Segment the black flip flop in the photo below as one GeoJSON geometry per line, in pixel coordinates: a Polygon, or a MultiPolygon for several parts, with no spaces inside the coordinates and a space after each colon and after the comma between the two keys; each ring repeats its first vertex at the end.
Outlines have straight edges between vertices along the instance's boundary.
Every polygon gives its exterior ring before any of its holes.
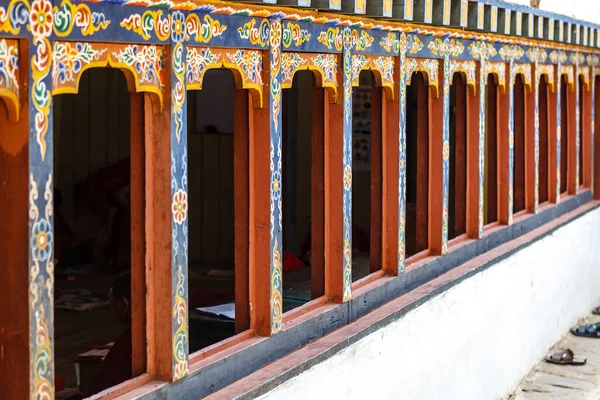
{"type": "Polygon", "coordinates": [[[592,314],[596,315],[600,315],[600,307],[596,307],[592,310],[592,314]]]}
{"type": "Polygon", "coordinates": [[[570,349],[565,349],[567,350],[557,352],[551,355],[547,355],[545,358],[546,361],[550,363],[562,365],[581,365],[585,364],[587,360],[586,358],[574,355],[573,351],[570,349]]]}
{"type": "Polygon", "coordinates": [[[580,326],[576,328],[571,328],[571,333],[577,336],[593,338],[600,338],[600,323],[595,323],[597,324],[592,324],[588,325],[580,326]]]}

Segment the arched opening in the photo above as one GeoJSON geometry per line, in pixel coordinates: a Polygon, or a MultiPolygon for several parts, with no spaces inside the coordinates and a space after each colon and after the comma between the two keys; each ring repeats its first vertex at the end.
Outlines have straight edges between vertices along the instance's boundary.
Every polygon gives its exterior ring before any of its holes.
{"type": "Polygon", "coordinates": [[[314,74],[307,69],[295,73],[291,88],[282,90],[282,128],[283,234],[283,311],[286,312],[324,295],[324,132],[324,89],[317,86],[314,74]]]}
{"type": "Polygon", "coordinates": [[[452,84],[450,90],[450,114],[449,139],[450,143],[449,166],[449,190],[448,239],[452,239],[466,233],[466,212],[467,190],[467,93],[468,87],[462,74],[454,73],[452,84]]]}
{"type": "Polygon", "coordinates": [[[566,75],[562,75],[560,79],[561,90],[560,107],[560,112],[561,116],[560,123],[560,129],[561,133],[560,142],[560,193],[562,194],[567,192],[568,167],[569,153],[569,119],[575,116],[569,116],[567,111],[568,107],[569,90],[569,86],[566,75]]]}
{"type": "Polygon", "coordinates": [[[188,216],[189,246],[188,250],[189,320],[189,344],[190,354],[249,329],[250,325],[249,296],[249,221],[249,141],[248,108],[252,103],[248,91],[236,88],[233,73],[226,69],[211,69],[206,72],[202,82],[202,91],[188,90],[188,216]]]}
{"type": "Polygon", "coordinates": [[[382,88],[376,86],[374,74],[370,71],[361,71],[359,78],[359,86],[353,87],[352,128],[352,156],[353,160],[352,187],[352,236],[353,256],[352,275],[353,282],[381,269],[382,184],[381,117],[382,88]]]}
{"type": "Polygon", "coordinates": [[[515,83],[513,88],[514,94],[514,154],[513,177],[514,192],[513,195],[513,213],[517,213],[521,211],[525,210],[525,187],[526,183],[525,164],[525,127],[526,123],[525,119],[532,117],[525,114],[525,86],[523,76],[519,73],[515,79],[515,83]]]}
{"type": "Polygon", "coordinates": [[[498,87],[494,75],[489,74],[487,78],[485,99],[486,103],[485,108],[486,112],[485,125],[485,152],[484,175],[484,224],[490,224],[498,221],[498,140],[497,136],[498,118],[498,87]]]}
{"type": "Polygon", "coordinates": [[[429,246],[428,239],[429,185],[429,88],[422,72],[414,72],[411,78],[410,83],[407,87],[406,102],[406,254],[407,258],[428,250],[429,246]]]}
{"type": "Polygon", "coordinates": [[[126,79],[121,71],[109,68],[96,68],[85,71],[81,76],[78,94],[54,95],[54,187],[55,311],[55,356],[57,392],[66,387],[78,387],[83,396],[89,396],[146,372],[145,255],[145,215],[144,103],[150,99],[139,93],[128,93],[126,79]]]}
{"type": "Polygon", "coordinates": [[[546,75],[542,75],[540,78],[540,83],[538,96],[539,114],[539,183],[538,191],[539,199],[539,203],[542,204],[549,200],[549,189],[550,185],[548,172],[549,168],[549,145],[548,118],[549,114],[548,109],[548,105],[549,87],[546,75]]]}

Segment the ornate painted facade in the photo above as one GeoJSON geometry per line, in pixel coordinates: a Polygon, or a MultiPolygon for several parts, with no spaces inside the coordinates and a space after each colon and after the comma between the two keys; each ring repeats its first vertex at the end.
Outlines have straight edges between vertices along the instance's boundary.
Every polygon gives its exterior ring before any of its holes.
{"type": "MultiPolygon", "coordinates": [[[[560,76],[567,75],[570,90],[578,90],[578,76],[584,76],[585,91],[595,93],[594,80],[599,74],[598,26],[579,22],[584,34],[581,43],[563,44],[565,26],[573,21],[548,14],[541,14],[550,28],[545,40],[538,40],[545,30],[522,32],[522,8],[505,9],[505,21],[498,21],[498,4],[487,14],[481,1],[473,11],[477,26],[468,26],[468,1],[444,1],[439,27],[426,24],[436,21],[432,0],[425,1],[424,15],[417,19],[413,1],[404,1],[401,19],[418,21],[419,25],[297,9],[212,1],[138,1],[0,0],[0,96],[6,105],[10,120],[29,119],[29,253],[30,399],[52,398],[54,390],[53,355],[53,123],[52,116],[53,94],[77,93],[82,72],[95,67],[114,67],[124,71],[130,91],[145,92],[158,101],[157,113],[168,109],[170,116],[172,227],[171,306],[172,357],[171,380],[176,381],[189,375],[187,266],[188,262],[187,90],[201,90],[206,71],[219,67],[233,70],[236,87],[250,91],[255,109],[269,108],[269,162],[270,200],[269,239],[270,247],[269,282],[260,282],[269,293],[270,335],[274,335],[285,329],[282,317],[282,189],[281,90],[291,87],[295,72],[305,69],[314,71],[318,86],[328,89],[332,102],[343,105],[342,181],[335,183],[344,189],[338,205],[343,211],[342,275],[342,301],[352,299],[352,87],[357,85],[361,70],[371,70],[389,100],[398,99],[398,224],[397,263],[400,274],[405,267],[406,175],[406,92],[414,71],[424,72],[433,97],[442,99],[443,111],[438,133],[442,138],[442,150],[434,161],[442,164],[441,256],[448,252],[449,131],[450,89],[454,72],[463,74],[472,94],[478,98],[478,166],[477,239],[483,236],[485,93],[488,75],[493,74],[501,90],[509,95],[508,131],[508,224],[513,222],[514,114],[513,85],[517,74],[523,75],[526,86],[535,92],[535,204],[538,208],[539,111],[538,94],[540,78],[544,74],[556,99],[556,165],[560,166],[560,141],[565,139],[561,127],[560,76]],[[455,25],[451,19],[451,7],[461,10],[455,25]],[[489,32],[475,31],[490,23],[489,32]],[[509,31],[514,21],[516,32],[509,31]],[[24,117],[22,104],[28,107],[24,117]]],[[[352,10],[357,14],[367,13],[370,5],[358,0],[352,10]]],[[[382,15],[392,16],[391,1],[382,2],[382,15]]],[[[556,175],[556,198],[560,201],[560,169],[551,172],[556,175]]],[[[595,108],[592,94],[592,143],[595,108]]],[[[330,1],[332,10],[341,4],[330,1]]]]}

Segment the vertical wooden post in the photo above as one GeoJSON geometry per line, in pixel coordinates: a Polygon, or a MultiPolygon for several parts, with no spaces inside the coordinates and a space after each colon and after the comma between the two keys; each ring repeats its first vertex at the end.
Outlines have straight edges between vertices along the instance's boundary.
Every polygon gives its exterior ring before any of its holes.
{"type": "MultiPolygon", "coordinates": [[[[398,147],[398,223],[397,269],[399,273],[405,269],[406,247],[405,227],[406,221],[406,115],[407,111],[406,107],[407,87],[406,65],[407,59],[406,55],[407,49],[407,37],[405,33],[401,33],[399,38],[400,46],[400,57],[398,85],[398,106],[399,110],[398,115],[399,130],[398,147]]],[[[394,272],[390,270],[390,275],[394,272]]]]}
{"type": "Polygon", "coordinates": [[[146,147],[146,286],[153,289],[147,292],[147,372],[158,379],[169,381],[173,379],[173,371],[172,332],[173,328],[172,303],[173,299],[172,286],[173,273],[172,266],[172,250],[173,242],[172,231],[173,215],[164,211],[172,209],[171,186],[171,137],[163,133],[171,131],[171,122],[170,103],[165,101],[162,113],[156,99],[144,93],[144,104],[146,147]]]}
{"type": "Polygon", "coordinates": [[[314,299],[323,296],[325,292],[325,215],[324,165],[325,161],[324,142],[325,118],[324,120],[325,102],[325,94],[326,90],[317,86],[313,78],[311,95],[312,107],[311,114],[312,118],[311,127],[311,232],[311,298],[314,299]]]}
{"type": "Polygon", "coordinates": [[[480,230],[483,231],[483,208],[484,168],[485,110],[480,107],[485,107],[485,81],[480,68],[476,76],[479,81],[479,93],[474,87],[471,91],[467,84],[466,103],[466,207],[466,232],[469,238],[480,238],[480,230]]]}
{"type": "Polygon", "coordinates": [[[280,80],[281,60],[281,21],[274,17],[270,22],[270,53],[263,60],[265,75],[263,79],[263,92],[268,101],[261,109],[251,109],[249,121],[250,131],[250,199],[250,212],[249,216],[250,226],[250,297],[251,327],[257,334],[267,336],[276,334],[281,330],[282,322],[282,245],[281,154],[281,84],[280,80]],[[265,283],[269,282],[269,291],[265,290],[265,283]]]}
{"type": "Polygon", "coordinates": [[[342,54],[343,60],[343,72],[342,79],[344,111],[343,118],[343,182],[343,238],[344,242],[343,249],[343,271],[342,300],[345,302],[350,300],[352,295],[351,287],[352,283],[352,228],[353,224],[352,217],[352,190],[353,186],[352,165],[352,87],[351,83],[352,77],[352,41],[350,29],[346,28],[344,31],[344,46],[342,54]]]}
{"type": "MultiPolygon", "coordinates": [[[[171,80],[170,95],[171,103],[170,128],[171,134],[170,138],[171,178],[170,182],[172,203],[171,207],[172,213],[171,231],[172,229],[171,252],[172,257],[170,274],[171,282],[171,347],[172,360],[171,379],[176,381],[186,376],[189,372],[188,362],[189,356],[188,309],[188,193],[187,158],[187,92],[185,74],[185,63],[187,51],[186,43],[174,42],[171,46],[171,80]]],[[[183,21],[185,16],[179,11],[173,11],[173,19],[183,21]]],[[[162,168],[170,163],[165,160],[162,168]]]]}
{"type": "Polygon", "coordinates": [[[560,102],[560,76],[559,76],[552,91],[548,87],[547,96],[547,116],[548,138],[548,198],[551,203],[558,203],[560,192],[560,163],[559,159],[560,155],[560,134],[560,109],[556,102],[560,102]]]}
{"type": "Polygon", "coordinates": [[[583,180],[580,184],[587,188],[591,187],[592,179],[592,151],[591,153],[592,145],[591,135],[592,129],[592,102],[591,91],[583,87],[583,111],[581,116],[582,120],[582,125],[583,131],[581,136],[583,140],[581,144],[582,148],[583,180]]]}
{"type": "MultiPolygon", "coordinates": [[[[381,115],[382,125],[382,159],[383,167],[382,172],[383,178],[382,189],[383,193],[382,202],[382,238],[381,245],[382,251],[381,264],[386,274],[393,276],[398,275],[398,223],[399,175],[398,166],[399,132],[399,85],[396,78],[393,90],[394,97],[390,99],[389,92],[383,90],[382,95],[382,111],[381,115]]],[[[399,71],[399,64],[395,59],[395,71],[399,71]]]]}
{"type": "MultiPolygon", "coordinates": [[[[344,97],[337,103],[329,103],[329,92],[325,91],[324,112],[324,148],[325,158],[324,163],[325,203],[325,295],[330,301],[343,302],[343,292],[344,264],[343,249],[344,239],[343,223],[344,214],[341,205],[343,198],[343,156],[340,150],[343,146],[344,125],[343,121],[344,115],[344,97]]],[[[339,96],[344,96],[344,92],[340,92],[339,96]]]]}
{"type": "Polygon", "coordinates": [[[579,81],[576,76],[573,85],[568,85],[567,98],[567,110],[568,116],[567,120],[568,126],[567,138],[563,138],[568,140],[568,154],[566,155],[567,159],[567,189],[569,194],[574,194],[578,193],[578,184],[579,154],[578,150],[579,134],[579,97],[578,95],[579,81]]]}
{"type": "Polygon", "coordinates": [[[429,249],[433,255],[443,255],[447,252],[448,202],[448,171],[449,149],[448,133],[449,123],[449,81],[448,70],[445,58],[444,63],[443,89],[437,98],[429,95],[429,193],[433,194],[429,198],[429,249]]]}
{"type": "MultiPolygon", "coordinates": [[[[54,249],[53,186],[54,182],[53,165],[53,112],[51,90],[52,47],[49,40],[51,32],[34,29],[35,22],[30,21],[29,51],[28,88],[26,92],[28,97],[29,139],[29,212],[29,234],[28,238],[29,250],[29,356],[30,366],[28,375],[30,384],[30,398],[35,399],[51,396],[54,391],[54,311],[53,306],[54,284],[54,249]]],[[[32,7],[45,7],[41,0],[33,0],[32,7]]]]}
{"type": "MultiPolygon", "coordinates": [[[[2,397],[9,399],[28,398],[30,387],[29,371],[31,358],[29,351],[30,335],[29,302],[25,300],[29,297],[29,280],[28,253],[29,247],[28,228],[29,164],[29,123],[27,102],[21,107],[19,119],[11,118],[5,101],[0,99],[0,218],[1,222],[0,227],[0,387],[2,387],[2,397]]],[[[19,62],[23,72],[27,70],[28,51],[23,51],[24,55],[19,62]]],[[[39,151],[36,147],[31,151],[39,151]]],[[[27,75],[23,73],[25,80],[27,75]]]]}
{"type": "Polygon", "coordinates": [[[250,328],[249,285],[249,253],[248,249],[249,237],[249,130],[248,117],[252,103],[248,91],[236,88],[234,96],[234,172],[234,252],[235,288],[235,332],[238,333],[250,328]]]}
{"type": "Polygon", "coordinates": [[[498,209],[498,222],[501,224],[512,224],[512,161],[514,139],[513,135],[512,118],[513,80],[511,79],[509,84],[505,91],[498,90],[497,113],[497,146],[498,156],[497,165],[498,209]]]}
{"type": "MultiPolygon", "coordinates": [[[[486,195],[487,201],[486,206],[487,221],[498,221],[499,179],[499,167],[498,163],[499,157],[499,138],[498,131],[499,127],[498,118],[498,105],[500,92],[499,85],[495,83],[493,75],[485,78],[488,83],[487,88],[487,108],[485,112],[485,117],[487,121],[487,130],[485,140],[487,142],[486,147],[485,162],[487,162],[487,190],[486,195]]],[[[483,226],[480,229],[480,235],[483,235],[483,226]]]]}
{"type": "MultiPolygon", "coordinates": [[[[538,202],[538,162],[537,158],[538,154],[539,120],[536,122],[539,117],[539,84],[537,79],[534,79],[534,88],[528,87],[525,84],[523,89],[524,97],[524,116],[525,120],[524,139],[524,164],[525,172],[524,176],[525,182],[524,192],[525,198],[525,209],[531,213],[536,213],[538,202]]],[[[538,73],[534,69],[534,74],[538,73]]]]}
{"type": "Polygon", "coordinates": [[[132,336],[132,373],[134,377],[146,372],[146,279],[145,250],[146,243],[145,224],[144,214],[145,210],[145,152],[144,129],[144,116],[143,93],[130,93],[130,100],[130,196],[131,202],[130,206],[131,218],[131,292],[132,308],[131,312],[132,336]]]}
{"type": "Polygon", "coordinates": [[[373,86],[371,90],[372,107],[371,108],[371,157],[370,194],[370,272],[376,272],[382,268],[381,262],[382,254],[382,186],[382,144],[383,140],[382,129],[382,112],[384,99],[382,99],[383,91],[381,87],[373,86]]]}

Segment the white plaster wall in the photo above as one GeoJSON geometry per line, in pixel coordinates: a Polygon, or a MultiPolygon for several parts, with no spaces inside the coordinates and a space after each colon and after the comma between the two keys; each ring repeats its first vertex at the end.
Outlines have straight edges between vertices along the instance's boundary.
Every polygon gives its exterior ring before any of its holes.
{"type": "Polygon", "coordinates": [[[600,210],[596,210],[567,225],[483,272],[468,279],[409,313],[403,318],[372,334],[264,395],[260,399],[441,399],[480,400],[501,398],[515,388],[519,381],[545,354],[548,349],[600,300],[600,210]]]}

